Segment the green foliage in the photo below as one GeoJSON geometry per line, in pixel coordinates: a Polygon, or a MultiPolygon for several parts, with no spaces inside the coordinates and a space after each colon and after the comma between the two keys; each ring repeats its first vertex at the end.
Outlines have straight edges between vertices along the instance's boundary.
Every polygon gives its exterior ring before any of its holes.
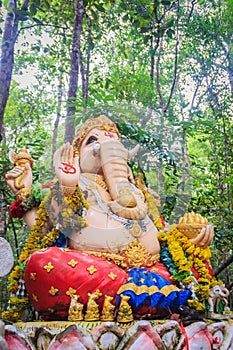
{"type": "MultiPolygon", "coordinates": [[[[76,110],[75,123],[77,129],[86,118],[106,114],[117,122],[125,145],[141,143],[140,157],[130,162],[134,172],[143,171],[149,186],[158,191],[161,197],[163,213],[167,221],[183,199],[188,209],[200,212],[215,226],[215,265],[224,256],[231,254],[232,226],[233,165],[232,144],[232,61],[232,1],[203,0],[198,2],[172,1],[124,1],[84,0],[85,16],[82,24],[81,45],[83,68],[88,78],[88,101],[86,106],[83,96],[81,71],[79,70],[79,87],[72,103],[76,110]],[[88,49],[90,49],[90,71],[87,73],[88,49]]],[[[14,75],[24,77],[27,71],[31,71],[35,78],[33,85],[25,88],[13,82],[5,115],[6,145],[3,145],[0,166],[4,174],[10,167],[6,154],[8,149],[18,150],[26,145],[35,160],[34,179],[44,183],[52,177],[51,160],[52,133],[57,112],[57,87],[62,72],[64,93],[61,108],[61,119],[57,146],[63,143],[63,125],[65,118],[67,83],[69,75],[71,39],[74,14],[72,1],[31,0],[28,11],[17,10],[20,22],[18,39],[25,38],[15,53],[14,75]]],[[[2,207],[7,208],[13,199],[2,178],[1,186],[8,200],[0,198],[2,207]]],[[[17,220],[15,226],[22,242],[24,238],[20,224],[17,220]]],[[[9,235],[13,240],[12,225],[7,217],[9,235]]]]}

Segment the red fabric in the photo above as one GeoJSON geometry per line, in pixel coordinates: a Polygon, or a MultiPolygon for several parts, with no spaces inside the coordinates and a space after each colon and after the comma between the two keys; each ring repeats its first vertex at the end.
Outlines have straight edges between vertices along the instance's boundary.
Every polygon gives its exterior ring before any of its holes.
{"type": "Polygon", "coordinates": [[[189,339],[185,328],[181,320],[180,319],[179,324],[181,329],[185,340],[186,350],[189,350],[190,349],[189,344],[189,339]]]}
{"type": "Polygon", "coordinates": [[[161,213],[160,216],[161,223],[163,226],[164,228],[165,226],[165,221],[163,216],[162,215],[161,213]]]}
{"type": "Polygon", "coordinates": [[[12,203],[11,204],[9,208],[9,210],[11,218],[22,218],[25,213],[25,212],[22,206],[21,205],[22,201],[19,199],[12,203]]]}
{"type": "MultiPolygon", "coordinates": [[[[206,261],[205,264],[205,266],[208,271],[210,276],[213,277],[214,275],[213,270],[210,264],[206,261]]],[[[191,270],[193,274],[194,274],[196,279],[198,280],[200,277],[197,271],[193,268],[191,270]]]]}
{"type": "MultiPolygon", "coordinates": [[[[52,320],[67,319],[68,311],[71,298],[65,293],[71,288],[75,289],[79,297],[78,301],[86,305],[88,298],[88,293],[94,293],[98,288],[101,292],[110,296],[115,296],[120,286],[126,282],[127,278],[126,272],[117,266],[101,258],[91,256],[81,252],[55,247],[52,247],[45,250],[39,250],[32,254],[25,267],[25,280],[28,293],[33,306],[41,315],[43,319],[52,320]],[[72,259],[78,262],[74,268],[68,264],[72,259]],[[51,295],[50,291],[52,287],[59,290],[55,295],[51,295]],[[54,267],[49,273],[44,267],[50,264],[54,267]],[[87,269],[92,265],[96,270],[92,275],[87,269]],[[109,273],[113,273],[116,277],[115,279],[108,277],[109,273]]],[[[104,299],[104,295],[97,300],[101,309],[104,299]]]]}

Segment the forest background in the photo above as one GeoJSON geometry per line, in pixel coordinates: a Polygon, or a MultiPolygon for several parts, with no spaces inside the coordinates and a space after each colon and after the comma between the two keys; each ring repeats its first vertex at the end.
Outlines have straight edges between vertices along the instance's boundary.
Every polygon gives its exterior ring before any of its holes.
{"type": "MultiPolygon", "coordinates": [[[[156,1],[142,0],[127,1],[115,0],[75,0],[71,1],[23,0],[0,0],[0,34],[1,50],[0,73],[0,128],[1,148],[0,167],[1,171],[0,186],[0,235],[10,241],[16,261],[29,232],[22,220],[9,218],[9,206],[15,199],[5,183],[4,174],[12,167],[8,155],[9,150],[19,151],[23,147],[27,147],[34,160],[33,174],[35,183],[42,184],[51,181],[53,176],[52,157],[55,150],[65,141],[72,141],[76,130],[87,117],[106,114],[116,122],[121,132],[123,141],[128,145],[140,143],[141,147],[138,157],[131,162],[132,170],[144,173],[146,183],[162,197],[160,210],[168,224],[175,222],[187,211],[193,210],[208,218],[215,230],[215,238],[212,244],[212,262],[216,275],[224,281],[231,291],[233,285],[232,252],[233,222],[232,205],[233,185],[233,153],[232,142],[233,120],[232,100],[233,92],[233,0],[156,1]]],[[[7,304],[7,277],[0,280],[0,303],[2,310],[7,304]]]]}

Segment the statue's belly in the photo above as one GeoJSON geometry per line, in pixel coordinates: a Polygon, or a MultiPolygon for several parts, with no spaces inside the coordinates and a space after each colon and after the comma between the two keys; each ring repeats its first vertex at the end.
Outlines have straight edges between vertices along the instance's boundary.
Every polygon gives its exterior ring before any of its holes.
{"type": "Polygon", "coordinates": [[[157,237],[158,231],[148,216],[144,220],[146,231],[142,231],[139,237],[134,236],[134,233],[125,227],[124,223],[117,220],[95,208],[89,208],[86,218],[88,223],[87,227],[78,232],[73,232],[69,237],[69,244],[70,248],[83,251],[87,250],[119,253],[126,248],[127,245],[137,238],[141,241],[146,248],[153,254],[159,253],[159,243],[157,237]]]}

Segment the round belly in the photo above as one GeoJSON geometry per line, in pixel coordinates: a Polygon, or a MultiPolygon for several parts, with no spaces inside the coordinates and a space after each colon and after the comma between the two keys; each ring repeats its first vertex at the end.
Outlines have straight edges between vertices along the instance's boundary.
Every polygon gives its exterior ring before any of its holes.
{"type": "MultiPolygon", "coordinates": [[[[86,218],[88,225],[87,227],[78,232],[74,232],[69,235],[69,247],[81,251],[85,251],[89,250],[107,252],[118,254],[127,247],[128,244],[132,242],[136,238],[130,230],[126,228],[124,223],[117,220],[99,210],[94,208],[90,208],[87,213],[86,218]]],[[[150,253],[156,254],[160,251],[157,235],[158,231],[150,219],[147,217],[144,221],[145,223],[146,231],[142,231],[140,237],[137,237],[150,253]]]]}

